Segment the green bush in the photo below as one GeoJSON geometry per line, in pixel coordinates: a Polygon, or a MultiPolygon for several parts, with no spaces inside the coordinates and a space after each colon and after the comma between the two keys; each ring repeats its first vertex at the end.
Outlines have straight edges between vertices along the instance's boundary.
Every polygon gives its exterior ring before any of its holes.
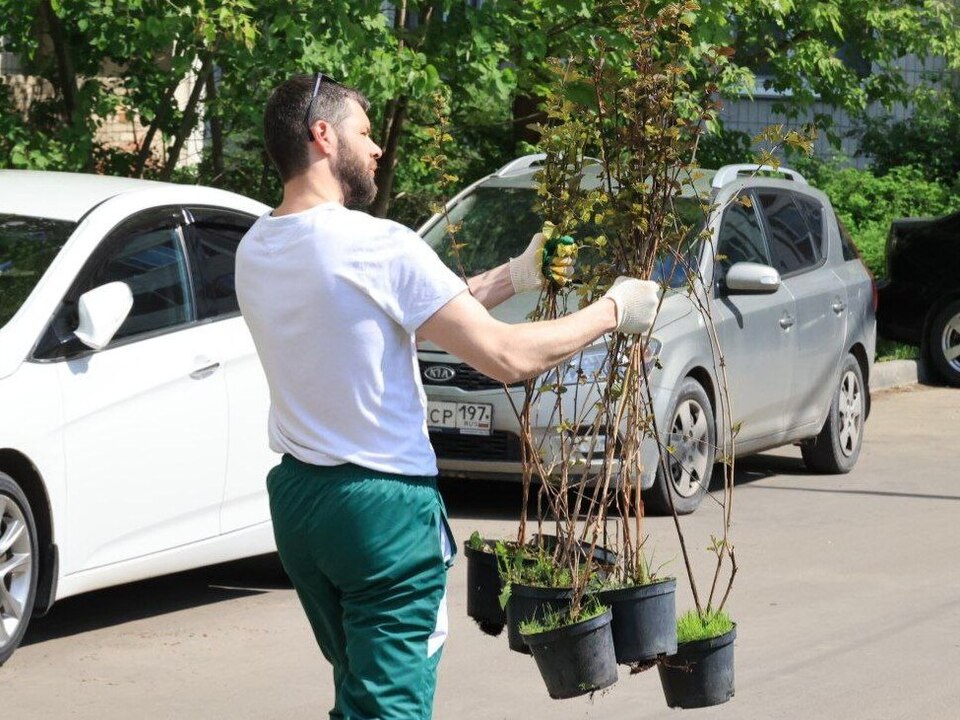
{"type": "Polygon", "coordinates": [[[960,143],[956,142],[960,134],[960,82],[953,81],[944,88],[921,88],[914,99],[914,114],[905,120],[893,121],[881,116],[865,120],[861,133],[860,152],[872,158],[873,167],[878,174],[883,174],[898,166],[911,165],[922,169],[925,177],[931,180],[952,184],[960,180],[960,143]]]}
{"type": "Polygon", "coordinates": [[[838,167],[828,163],[813,163],[803,168],[810,182],[828,195],[841,221],[851,234],[867,265],[876,277],[884,277],[886,273],[884,251],[891,222],[902,217],[936,216],[960,209],[960,203],[947,185],[927,180],[919,168],[908,166],[891,168],[885,175],[879,176],[872,171],[838,167]]]}

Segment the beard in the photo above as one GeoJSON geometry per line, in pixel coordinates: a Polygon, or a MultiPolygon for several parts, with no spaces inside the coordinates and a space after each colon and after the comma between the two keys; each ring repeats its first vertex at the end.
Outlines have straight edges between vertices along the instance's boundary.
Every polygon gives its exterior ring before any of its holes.
{"type": "Polygon", "coordinates": [[[368,166],[364,162],[360,155],[347,145],[342,144],[340,153],[335,164],[331,168],[335,178],[339,183],[344,196],[344,205],[348,207],[365,207],[371,204],[376,196],[377,190],[374,178],[370,175],[368,166]]]}

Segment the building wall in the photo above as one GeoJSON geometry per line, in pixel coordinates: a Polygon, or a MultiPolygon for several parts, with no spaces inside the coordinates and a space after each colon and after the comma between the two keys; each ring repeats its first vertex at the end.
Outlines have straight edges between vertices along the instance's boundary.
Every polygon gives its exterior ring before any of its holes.
{"type": "MultiPolygon", "coordinates": [[[[47,82],[38,77],[26,74],[17,56],[13,53],[0,51],[0,81],[10,87],[16,107],[26,110],[34,101],[50,97],[54,90],[47,82]]],[[[133,152],[139,149],[149,129],[141,123],[137,114],[122,106],[113,116],[101,119],[95,138],[105,145],[133,152]]],[[[180,154],[178,166],[190,166],[199,163],[202,158],[205,139],[204,124],[202,113],[195,127],[186,141],[180,154]]],[[[185,107],[192,92],[196,76],[192,73],[182,79],[174,95],[180,109],[185,107]]],[[[157,134],[151,144],[153,162],[162,164],[166,146],[174,140],[157,134]]],[[[117,69],[105,67],[99,81],[114,86],[115,91],[122,96],[124,92],[117,69]]],[[[194,70],[199,69],[199,61],[195,61],[194,70]]]]}
{"type": "MultiPolygon", "coordinates": [[[[850,135],[856,128],[856,124],[847,114],[824,103],[816,103],[801,115],[793,119],[774,112],[773,105],[787,99],[779,93],[762,89],[762,78],[757,78],[758,89],[752,99],[746,98],[726,103],[720,115],[725,127],[730,130],[742,131],[753,137],[770,125],[783,124],[788,128],[797,128],[806,123],[814,121],[815,116],[825,114],[834,118],[834,132],[842,137],[840,153],[850,159],[852,164],[858,167],[866,167],[871,160],[867,157],[855,157],[858,140],[850,135]]],[[[937,81],[949,72],[944,58],[922,58],[907,56],[895,62],[910,88],[937,81]]],[[[894,121],[907,119],[913,112],[909,106],[898,104],[889,110],[876,103],[867,110],[870,117],[886,117],[894,121]]],[[[838,154],[838,149],[831,144],[822,132],[815,143],[814,152],[817,157],[828,158],[838,154]]]]}

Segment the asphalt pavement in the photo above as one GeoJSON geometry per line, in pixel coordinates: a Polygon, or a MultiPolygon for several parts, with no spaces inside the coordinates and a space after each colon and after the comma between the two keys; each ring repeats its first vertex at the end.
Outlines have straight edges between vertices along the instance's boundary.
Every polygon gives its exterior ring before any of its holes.
{"type": "MultiPolygon", "coordinates": [[[[461,559],[450,573],[451,634],[443,656],[434,717],[443,720],[627,718],[671,718],[686,712],[697,718],[812,720],[960,719],[960,575],[955,564],[960,548],[960,447],[960,390],[910,385],[876,393],[859,464],[848,476],[808,475],[794,447],[737,462],[732,532],[739,568],[729,608],[738,624],[735,698],[718,708],[682,712],[666,708],[655,669],[632,676],[623,668],[617,685],[594,696],[554,702],[547,695],[532,658],[508,651],[506,637],[484,636],[465,615],[465,562],[461,559]]],[[[333,691],[329,671],[313,642],[295,596],[269,557],[185,573],[67,599],[31,627],[24,645],[0,671],[0,710],[9,718],[294,720],[326,717],[333,691]]],[[[515,534],[519,492],[509,485],[449,481],[442,484],[457,538],[464,541],[475,528],[488,537],[515,534]]],[[[710,578],[709,536],[721,532],[719,505],[710,501],[682,524],[695,561],[697,581],[705,594],[710,578]]],[[[678,607],[691,603],[671,519],[647,519],[648,545],[664,572],[678,575],[678,607]]]]}

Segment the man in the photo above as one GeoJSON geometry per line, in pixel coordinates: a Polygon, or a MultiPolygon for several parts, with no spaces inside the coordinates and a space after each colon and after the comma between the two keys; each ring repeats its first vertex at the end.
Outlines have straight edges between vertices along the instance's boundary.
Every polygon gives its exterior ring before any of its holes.
{"type": "Polygon", "coordinates": [[[236,269],[237,293],[270,386],[269,445],[285,456],[267,478],[277,547],[324,655],[333,665],[335,696],[330,718],[429,719],[438,663],[446,630],[445,583],[453,546],[436,483],[436,459],[429,442],[416,354],[416,337],[431,341],[488,375],[506,383],[539,375],[609,331],[644,332],[651,324],[657,302],[656,284],[621,278],[604,299],[558,320],[515,325],[499,322],[486,311],[516,293],[542,284],[540,235],[521,256],[464,284],[412,230],[346,207],[367,205],[375,196],[374,171],[382,150],[371,140],[366,100],[357,92],[321,75],[293,77],[276,88],[265,107],[265,144],[285,186],[281,205],[258,220],[239,246],[236,269]]]}

